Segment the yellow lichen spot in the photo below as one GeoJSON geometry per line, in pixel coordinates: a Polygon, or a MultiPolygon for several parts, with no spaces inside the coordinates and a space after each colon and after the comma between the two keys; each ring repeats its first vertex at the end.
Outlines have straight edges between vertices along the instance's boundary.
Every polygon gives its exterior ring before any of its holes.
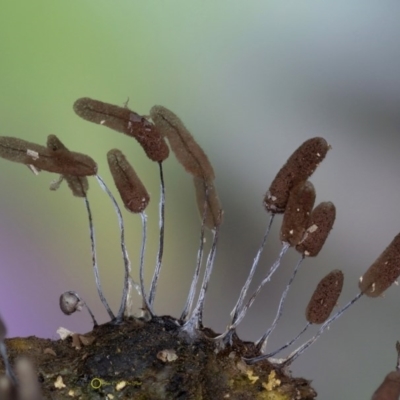
{"type": "Polygon", "coordinates": [[[73,397],[75,397],[75,394],[73,390],[71,390],[68,392],[68,396],[73,397]]]}
{"type": "Polygon", "coordinates": [[[246,370],[246,373],[248,377],[252,384],[253,384],[260,378],[257,376],[253,375],[253,371],[252,370],[248,370],[247,372],[246,370]]]}
{"type": "Polygon", "coordinates": [[[260,392],[260,400],[293,400],[299,398],[301,397],[289,397],[288,395],[284,394],[281,393],[276,390],[272,391],[266,391],[260,392]]]}
{"type": "Polygon", "coordinates": [[[109,385],[110,383],[103,380],[99,378],[93,378],[90,384],[92,388],[97,390],[98,389],[102,386],[105,385],[109,385]]]}
{"type": "Polygon", "coordinates": [[[276,374],[275,370],[272,370],[268,376],[268,381],[267,383],[263,382],[262,385],[267,391],[271,391],[275,388],[281,385],[281,380],[276,378],[276,374]]]}
{"type": "Polygon", "coordinates": [[[16,351],[19,352],[26,352],[32,348],[31,344],[29,340],[25,340],[25,338],[14,338],[7,341],[7,346],[9,350],[11,349],[16,351]]]}
{"type": "Polygon", "coordinates": [[[127,382],[125,381],[122,381],[118,382],[115,388],[118,391],[122,390],[127,384],[127,382]]]}
{"type": "Polygon", "coordinates": [[[64,383],[61,375],[59,375],[54,383],[55,388],[60,389],[64,388],[67,386],[64,383]]]}

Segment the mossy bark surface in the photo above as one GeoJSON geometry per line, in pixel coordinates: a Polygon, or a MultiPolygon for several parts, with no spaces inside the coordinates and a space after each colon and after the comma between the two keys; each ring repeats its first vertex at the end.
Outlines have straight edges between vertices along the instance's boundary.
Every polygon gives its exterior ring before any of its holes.
{"type": "MultiPolygon", "coordinates": [[[[291,377],[289,373],[266,361],[249,366],[242,360],[243,356],[249,357],[257,355],[254,344],[249,342],[243,342],[234,335],[232,344],[222,349],[213,338],[216,334],[209,329],[203,329],[190,335],[182,329],[174,318],[167,316],[154,318],[148,322],[137,319],[129,319],[118,325],[108,323],[97,327],[87,334],[56,341],[32,337],[7,339],[6,343],[11,363],[19,356],[26,355],[34,361],[44,399],[86,399],[90,400],[105,399],[134,399],[143,400],[176,399],[211,400],[219,399],[248,400],[258,399],[269,400],[310,400],[316,398],[316,393],[305,379],[291,377]]],[[[4,373],[3,364],[0,364],[0,374],[4,373]]]]}

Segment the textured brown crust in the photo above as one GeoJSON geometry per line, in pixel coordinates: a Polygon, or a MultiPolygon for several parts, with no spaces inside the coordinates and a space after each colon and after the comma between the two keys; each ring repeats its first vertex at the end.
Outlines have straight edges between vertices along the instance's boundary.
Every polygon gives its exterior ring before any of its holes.
{"type": "MultiPolygon", "coordinates": [[[[230,347],[223,351],[219,350],[214,340],[209,340],[217,334],[208,328],[197,332],[197,337],[195,341],[184,333],[176,320],[170,317],[157,317],[147,322],[135,319],[125,320],[123,324],[117,325],[111,323],[98,326],[92,331],[84,335],[75,335],[64,340],[39,339],[35,337],[6,339],[7,350],[11,364],[22,355],[29,357],[34,364],[36,380],[40,384],[41,397],[25,397],[31,400],[95,400],[108,399],[131,400],[193,400],[219,400],[223,399],[236,400],[264,400],[268,399],[285,400],[291,399],[306,400],[316,399],[317,395],[306,379],[294,378],[284,370],[266,360],[249,366],[242,360],[242,356],[257,355],[254,344],[242,341],[236,337],[230,347]],[[163,361],[158,355],[164,352],[171,352],[178,357],[172,361],[163,361]],[[75,336],[79,341],[74,343],[75,336]],[[63,383],[56,386],[57,381],[63,383]]],[[[19,397],[6,398],[0,385],[0,400],[23,399],[19,397]]],[[[0,360],[0,378],[4,373],[4,366],[0,360]]],[[[26,382],[20,379],[19,389],[26,382]]]]}
{"type": "Polygon", "coordinates": [[[296,246],[302,238],[306,229],[315,200],[316,195],[314,187],[312,183],[308,181],[306,181],[295,186],[291,191],[288,203],[284,214],[280,234],[280,241],[287,242],[292,246],[296,246]]]}
{"type": "Polygon", "coordinates": [[[324,138],[319,137],[315,137],[304,142],[289,158],[285,164],[278,173],[271,184],[264,198],[264,205],[267,211],[274,213],[284,213],[289,197],[291,189],[300,182],[308,179],[312,174],[320,163],[325,157],[330,147],[324,138]]]}
{"type": "Polygon", "coordinates": [[[384,251],[359,280],[359,287],[362,293],[370,297],[378,297],[394,283],[400,275],[400,234],[398,234],[384,251]]]}
{"type": "Polygon", "coordinates": [[[0,157],[4,158],[8,160],[32,166],[38,170],[44,170],[50,172],[78,176],[84,176],[95,175],[97,172],[97,165],[93,159],[86,155],[61,149],[59,150],[53,150],[40,145],[16,138],[0,136],[0,157]]]}
{"type": "Polygon", "coordinates": [[[400,396],[400,371],[393,371],[386,375],[385,379],[382,383],[374,393],[372,400],[398,400],[400,396]]]}
{"type": "Polygon", "coordinates": [[[333,270],[320,281],[311,298],[306,309],[306,317],[307,321],[313,324],[323,324],[328,318],[336,304],[342,290],[344,279],[343,273],[339,270],[333,270]]]}
{"type": "Polygon", "coordinates": [[[150,200],[149,194],[138,176],[121,151],[117,149],[112,149],[107,154],[108,164],[116,186],[120,194],[122,200],[126,208],[133,213],[140,213],[146,208],[150,200]]]}
{"type": "Polygon", "coordinates": [[[297,245],[295,249],[306,256],[314,257],[318,255],[324,244],[333,226],[336,215],[336,208],[332,202],[322,202],[312,211],[310,217],[307,229],[302,240],[297,245]]]}
{"type": "MultiPolygon", "coordinates": [[[[85,198],[89,188],[89,183],[87,177],[84,176],[82,177],[70,175],[65,175],[64,173],[63,177],[66,181],[68,185],[74,196],[83,198],[84,196],[85,198]]],[[[64,151],[68,151],[67,147],[66,147],[56,135],[49,135],[47,141],[47,146],[50,150],[55,151],[63,150],[64,151]]]]}
{"type": "Polygon", "coordinates": [[[178,162],[182,164],[186,171],[196,177],[204,180],[211,181],[215,179],[214,171],[210,162],[207,156],[181,121],[173,112],[162,106],[154,106],[150,111],[150,115],[156,126],[162,135],[167,138],[172,150],[177,158],[178,162]]]}
{"type": "Polygon", "coordinates": [[[216,189],[213,182],[207,182],[200,178],[194,177],[193,180],[195,188],[196,193],[196,197],[199,214],[201,219],[203,218],[204,206],[206,198],[206,189],[208,193],[207,200],[207,212],[205,220],[205,226],[210,229],[214,229],[222,223],[221,205],[218,196],[216,189]]]}
{"type": "Polygon", "coordinates": [[[76,114],[87,121],[102,125],[135,138],[143,148],[146,154],[152,161],[161,162],[165,160],[169,154],[169,149],[165,141],[154,125],[145,118],[134,112],[126,107],[122,107],[87,98],[80,98],[74,102],[73,108],[76,114]]]}

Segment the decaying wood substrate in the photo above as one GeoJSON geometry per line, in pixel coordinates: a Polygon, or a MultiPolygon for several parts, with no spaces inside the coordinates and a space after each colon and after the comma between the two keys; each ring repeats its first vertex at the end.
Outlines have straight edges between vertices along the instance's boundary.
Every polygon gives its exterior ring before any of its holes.
{"type": "MultiPolygon", "coordinates": [[[[165,316],[146,321],[138,319],[130,319],[117,326],[110,323],[96,327],[93,331],[83,335],[76,334],[65,339],[55,341],[33,337],[8,339],[6,342],[11,364],[21,355],[27,356],[34,362],[44,399],[54,400],[69,399],[137,399],[143,400],[176,399],[215,400],[213,399],[252,400],[260,399],[267,400],[310,400],[316,398],[316,393],[305,379],[291,378],[289,372],[275,367],[267,360],[249,366],[242,360],[242,356],[252,357],[257,354],[253,343],[245,342],[234,336],[232,345],[220,350],[217,341],[211,339],[217,334],[208,329],[201,330],[195,339],[188,336],[178,325],[174,318],[165,316]]],[[[0,363],[0,376],[5,373],[3,363],[0,363]]]]}

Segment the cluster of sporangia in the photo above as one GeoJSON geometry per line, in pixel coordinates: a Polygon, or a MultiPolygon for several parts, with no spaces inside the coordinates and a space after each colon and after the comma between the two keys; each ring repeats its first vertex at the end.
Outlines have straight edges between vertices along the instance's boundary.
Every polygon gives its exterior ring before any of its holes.
{"type": "MultiPolygon", "coordinates": [[[[13,137],[0,137],[0,157],[26,165],[36,174],[42,170],[62,175],[59,180],[50,186],[54,191],[64,179],[75,196],[84,198],[89,220],[93,266],[99,296],[113,322],[119,324],[133,316],[131,301],[132,290],[136,289],[143,298],[141,319],[146,322],[156,317],[153,309],[157,283],[161,268],[163,251],[165,191],[162,166],[169,154],[166,139],[179,162],[193,178],[199,211],[202,219],[199,251],[193,279],[182,315],[175,322],[179,328],[193,338],[208,334],[201,323],[205,296],[214,262],[219,230],[222,220],[222,212],[214,184],[214,171],[206,155],[177,116],[163,106],[155,106],[150,111],[150,118],[139,115],[128,108],[116,106],[87,98],[81,98],[74,103],[74,112],[85,120],[102,125],[135,138],[143,148],[149,159],[158,163],[161,183],[159,248],[155,270],[148,295],[145,288],[143,276],[143,261],[146,238],[146,209],[150,198],[144,186],[123,153],[115,148],[107,153],[108,164],[116,186],[126,209],[141,215],[143,224],[143,238],[138,285],[131,277],[130,263],[125,246],[123,218],[117,202],[97,171],[97,164],[89,156],[71,151],[53,134],[48,137],[46,146],[32,143],[13,137]],[[91,210],[87,196],[89,176],[94,176],[110,198],[118,216],[121,236],[121,246],[125,269],[124,286],[121,305],[116,316],[111,310],[103,294],[99,278],[91,210]],[[205,228],[211,229],[213,240],[205,265],[204,278],[194,307],[195,295],[202,263],[205,228]]],[[[337,302],[343,286],[343,273],[339,270],[332,271],[319,282],[307,306],[305,315],[307,322],[303,330],[291,341],[273,352],[266,352],[267,341],[282,314],[286,295],[303,260],[307,257],[316,257],[321,250],[335,221],[335,206],[330,202],[323,202],[314,207],[315,189],[309,178],[326,155],[330,147],[323,138],[317,137],[306,141],[293,153],[276,176],[264,198],[264,205],[270,217],[265,234],[246,281],[231,314],[231,320],[225,332],[219,335],[208,337],[221,349],[227,349],[237,337],[235,331],[262,288],[270,279],[280,264],[282,257],[290,247],[295,248],[301,255],[283,294],[273,323],[255,344],[258,355],[250,357],[243,354],[243,360],[250,365],[267,359],[277,367],[288,366],[308,347],[351,305],[363,295],[378,297],[400,276],[400,233],[359,280],[359,293],[334,315],[330,315],[337,302]],[[245,303],[246,296],[274,218],[276,214],[284,214],[280,234],[282,248],[279,256],[253,294],[245,303]],[[321,325],[316,334],[284,359],[276,359],[271,357],[295,342],[311,324],[321,325]]],[[[8,378],[3,377],[0,383],[0,398],[32,399],[40,398],[37,380],[29,361],[21,360],[16,363],[17,379],[8,361],[4,342],[6,328],[0,319],[0,348],[8,378]]],[[[397,371],[389,374],[373,397],[377,400],[397,399],[400,392],[400,374],[398,365],[397,371]]],[[[60,296],[60,309],[67,315],[86,307],[92,317],[94,326],[98,325],[90,309],[76,292],[69,291],[60,296]]]]}

